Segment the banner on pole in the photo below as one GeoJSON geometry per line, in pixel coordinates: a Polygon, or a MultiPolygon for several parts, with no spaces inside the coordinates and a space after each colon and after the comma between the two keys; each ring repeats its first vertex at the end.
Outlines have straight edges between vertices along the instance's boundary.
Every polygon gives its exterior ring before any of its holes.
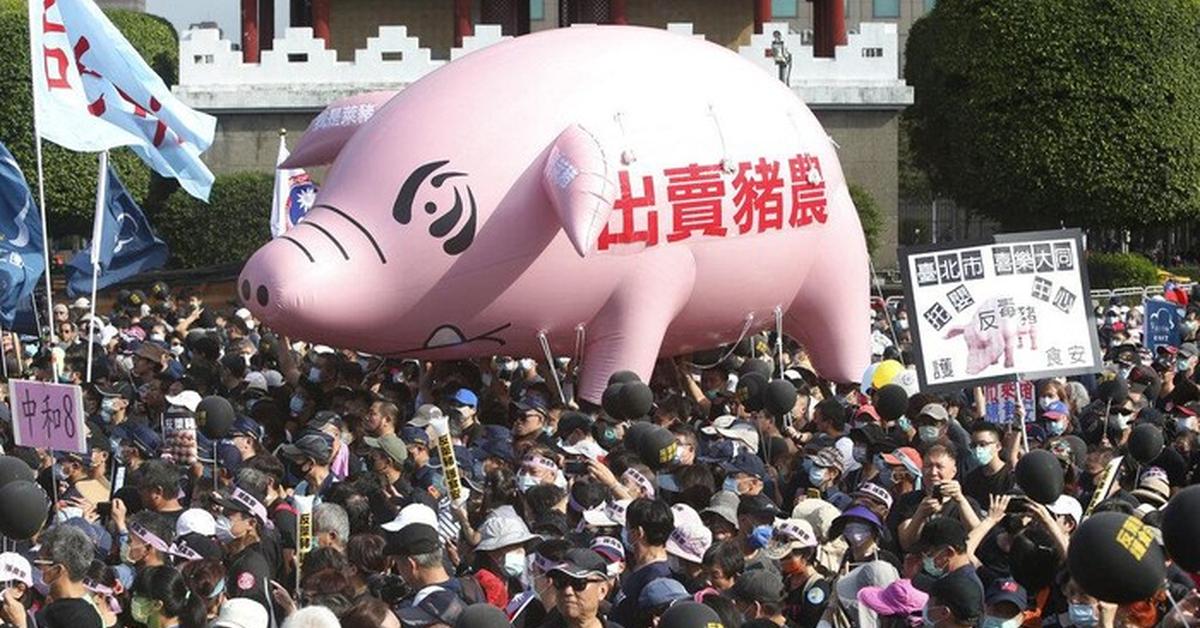
{"type": "Polygon", "coordinates": [[[991,241],[905,248],[900,251],[907,307],[917,324],[913,327],[919,377],[922,390],[957,389],[971,385],[1099,372],[1102,363],[1083,256],[1082,233],[1078,230],[1053,231],[997,235],[991,241]]]}
{"type": "Polygon", "coordinates": [[[10,380],[9,385],[9,396],[13,417],[14,440],[17,445],[68,452],[87,453],[85,429],[81,387],[77,385],[58,384],[27,380],[10,380]]]}
{"type": "Polygon", "coordinates": [[[1153,352],[1160,346],[1171,346],[1178,347],[1182,342],[1182,325],[1184,310],[1174,303],[1160,299],[1151,299],[1144,302],[1145,325],[1144,342],[1145,346],[1153,352]]]}
{"type": "Polygon", "coordinates": [[[1018,382],[1005,382],[997,384],[989,384],[982,387],[985,400],[985,417],[988,422],[1000,424],[1006,424],[1011,422],[1015,416],[1018,398],[1024,407],[1027,422],[1035,420],[1036,414],[1034,405],[1036,393],[1033,382],[1026,380],[1019,382],[1020,388],[1020,396],[1017,389],[1018,382]]]}

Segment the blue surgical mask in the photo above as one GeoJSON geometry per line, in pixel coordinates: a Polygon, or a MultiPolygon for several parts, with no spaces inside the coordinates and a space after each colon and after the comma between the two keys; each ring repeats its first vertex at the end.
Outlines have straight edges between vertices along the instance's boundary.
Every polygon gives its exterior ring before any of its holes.
{"type": "Polygon", "coordinates": [[[310,383],[319,383],[321,375],[321,371],[318,367],[314,367],[310,368],[307,378],[310,383]]]}
{"type": "Polygon", "coordinates": [[[924,556],[922,559],[922,569],[929,575],[935,578],[939,578],[945,575],[946,571],[944,568],[940,568],[936,566],[933,556],[924,556]]]}
{"type": "Polygon", "coordinates": [[[911,421],[907,417],[901,416],[897,421],[897,426],[902,430],[906,432],[912,429],[911,421]]]}
{"type": "Polygon", "coordinates": [[[760,549],[766,547],[772,537],[773,531],[773,526],[769,525],[761,525],[755,527],[748,536],[749,546],[753,549],[760,549]]]}
{"type": "Polygon", "coordinates": [[[1097,625],[1098,619],[1094,607],[1089,604],[1077,604],[1073,603],[1068,605],[1068,615],[1071,625],[1087,628],[1097,625]]]}
{"type": "Polygon", "coordinates": [[[502,569],[506,575],[511,578],[515,578],[521,575],[524,571],[526,567],[525,554],[524,550],[513,550],[505,554],[503,560],[502,569]]]}
{"type": "Polygon", "coordinates": [[[1051,436],[1058,436],[1064,434],[1066,427],[1066,422],[1054,420],[1046,423],[1046,431],[1051,436]]]}
{"type": "Polygon", "coordinates": [[[540,480],[534,476],[526,474],[519,474],[516,478],[516,484],[519,491],[523,493],[540,483],[540,480]]]}
{"type": "Polygon", "coordinates": [[[736,478],[729,476],[731,477],[726,477],[722,486],[723,491],[731,492],[740,495],[739,484],[736,478]]]}
{"type": "Polygon", "coordinates": [[[922,426],[918,428],[918,438],[924,443],[931,443],[936,441],[940,434],[940,429],[936,426],[922,426]]]}
{"type": "Polygon", "coordinates": [[[979,447],[973,447],[972,450],[973,455],[978,463],[983,466],[989,465],[994,457],[994,452],[990,446],[981,446],[979,447]]]}
{"type": "Polygon", "coordinates": [[[989,615],[986,615],[980,625],[983,628],[1018,628],[1021,624],[1022,616],[1018,615],[1017,617],[1006,619],[989,615]]]}
{"type": "Polygon", "coordinates": [[[825,468],[817,466],[812,466],[808,475],[811,486],[815,488],[820,488],[825,479],[825,468]]]}
{"type": "Polygon", "coordinates": [[[303,410],[305,400],[299,396],[292,396],[289,402],[289,410],[292,416],[298,416],[303,410]]]}
{"type": "Polygon", "coordinates": [[[1185,358],[1177,360],[1176,369],[1179,372],[1184,372],[1188,370],[1189,366],[1189,359],[1185,358]]]}

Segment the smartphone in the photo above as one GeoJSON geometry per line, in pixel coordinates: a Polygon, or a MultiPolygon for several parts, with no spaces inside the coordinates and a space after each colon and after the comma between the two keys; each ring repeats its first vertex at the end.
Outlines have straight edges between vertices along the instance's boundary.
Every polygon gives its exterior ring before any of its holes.
{"type": "Polygon", "coordinates": [[[944,497],[944,487],[941,483],[933,487],[933,496],[939,498],[939,499],[944,497]]]}
{"type": "Polygon", "coordinates": [[[111,502],[101,502],[96,505],[96,512],[101,518],[106,520],[111,516],[112,506],[111,502]]]}
{"type": "Polygon", "coordinates": [[[575,459],[566,461],[564,467],[564,474],[568,476],[578,476],[587,475],[590,471],[590,465],[586,459],[575,459]]]}

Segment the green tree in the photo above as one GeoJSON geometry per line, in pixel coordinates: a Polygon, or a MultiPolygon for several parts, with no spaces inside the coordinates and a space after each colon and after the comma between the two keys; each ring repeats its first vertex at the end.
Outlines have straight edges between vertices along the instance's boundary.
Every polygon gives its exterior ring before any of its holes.
{"type": "Polygon", "coordinates": [[[274,176],[264,173],[244,172],[216,176],[208,204],[191,196],[181,189],[177,190],[165,201],[155,217],[154,224],[160,236],[171,247],[171,266],[188,268],[215,265],[246,260],[259,247],[270,239],[269,218],[274,176]]]}
{"type": "Polygon", "coordinates": [[[906,80],[915,87],[916,101],[908,112],[916,163],[929,174],[934,189],[1010,228],[1055,227],[1062,223],[1092,227],[1124,227],[1192,218],[1200,214],[1200,28],[1200,2],[1193,0],[941,0],[932,12],[912,26],[908,42],[906,80]]]}
{"type": "MultiPolygon", "coordinates": [[[[24,1],[0,0],[0,41],[6,41],[6,55],[0,58],[0,87],[5,95],[0,101],[0,139],[14,155],[36,196],[37,175],[33,135],[33,117],[26,5],[24,1]]],[[[72,152],[44,140],[43,145],[44,177],[49,228],[52,238],[71,234],[86,235],[91,230],[98,165],[96,154],[72,152]]],[[[178,41],[173,27],[161,18],[134,11],[110,10],[105,13],[168,85],[176,81],[178,62],[178,41]]],[[[125,147],[110,151],[110,162],[130,192],[139,203],[146,199],[151,185],[152,172],[134,153],[125,147]]],[[[155,186],[170,186],[176,183],[155,177],[155,186]]]]}
{"type": "Polygon", "coordinates": [[[852,201],[856,208],[866,242],[869,254],[874,255],[877,247],[879,237],[884,225],[882,215],[877,202],[871,194],[864,188],[854,184],[849,184],[849,191],[852,201]]]}

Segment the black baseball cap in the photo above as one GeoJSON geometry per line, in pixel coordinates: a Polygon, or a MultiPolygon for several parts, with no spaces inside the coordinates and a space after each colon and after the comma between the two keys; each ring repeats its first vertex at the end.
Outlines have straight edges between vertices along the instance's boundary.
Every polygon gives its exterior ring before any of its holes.
{"type": "Polygon", "coordinates": [[[960,569],[953,571],[932,583],[929,592],[930,596],[936,598],[941,604],[946,606],[958,621],[973,623],[981,618],[984,612],[984,599],[982,587],[977,578],[960,569]]]}
{"type": "Polygon", "coordinates": [[[385,555],[409,556],[433,553],[442,547],[436,529],[426,524],[418,523],[411,523],[395,532],[388,532],[386,536],[385,555]]]}
{"type": "Polygon", "coordinates": [[[726,628],[717,612],[712,608],[702,603],[686,600],[682,600],[672,605],[662,616],[657,628],[726,628]]]}
{"type": "Polygon", "coordinates": [[[760,494],[753,495],[744,495],[740,498],[737,511],[738,516],[748,515],[749,516],[769,515],[774,517],[778,517],[783,513],[767,496],[760,494]]]}
{"type": "Polygon", "coordinates": [[[585,579],[597,577],[607,578],[607,561],[598,553],[590,549],[574,548],[565,552],[563,561],[550,569],[551,572],[558,571],[577,579],[585,579]]]}
{"type": "Polygon", "coordinates": [[[738,576],[731,591],[732,598],[745,602],[781,603],[785,598],[784,585],[780,575],[776,572],[764,569],[754,569],[745,571],[738,576]]]}

